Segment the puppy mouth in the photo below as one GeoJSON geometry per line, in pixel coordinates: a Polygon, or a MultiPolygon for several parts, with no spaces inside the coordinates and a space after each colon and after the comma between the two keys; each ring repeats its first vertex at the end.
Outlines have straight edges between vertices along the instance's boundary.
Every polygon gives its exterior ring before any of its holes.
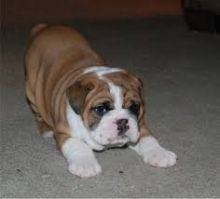
{"type": "Polygon", "coordinates": [[[124,143],[111,144],[107,144],[103,147],[105,147],[105,149],[118,148],[120,148],[126,145],[127,143],[126,142],[124,143]]]}
{"type": "Polygon", "coordinates": [[[123,138],[111,139],[109,137],[108,142],[107,144],[104,144],[104,147],[108,149],[109,148],[113,148],[122,147],[128,143],[129,141],[129,139],[128,138],[124,136],[123,138]]]}
{"type": "Polygon", "coordinates": [[[101,140],[100,137],[94,136],[93,138],[98,144],[102,145],[105,149],[112,148],[123,147],[125,145],[133,144],[137,142],[139,136],[132,137],[132,136],[125,134],[123,135],[122,135],[115,137],[110,137],[104,140],[101,140]],[[97,139],[98,138],[100,139],[97,139]]]}

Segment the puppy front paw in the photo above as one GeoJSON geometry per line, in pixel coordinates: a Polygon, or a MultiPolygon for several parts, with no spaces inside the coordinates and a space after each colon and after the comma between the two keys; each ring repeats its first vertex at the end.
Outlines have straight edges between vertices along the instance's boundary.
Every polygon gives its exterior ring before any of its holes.
{"type": "Polygon", "coordinates": [[[75,138],[69,138],[64,144],[62,148],[62,151],[68,163],[68,170],[73,174],[79,177],[86,178],[95,176],[101,173],[101,168],[93,152],[89,146],[87,144],[80,140],[75,138]]]}
{"type": "Polygon", "coordinates": [[[101,167],[97,161],[95,157],[91,156],[83,155],[75,157],[70,163],[69,161],[69,166],[68,168],[71,173],[79,177],[84,178],[92,177],[98,175],[102,171],[101,167]]]}
{"type": "Polygon", "coordinates": [[[175,153],[172,152],[165,149],[166,148],[161,147],[157,140],[153,137],[151,136],[147,136],[143,138],[135,145],[137,146],[132,147],[137,153],[143,157],[144,162],[148,163],[153,166],[158,167],[168,167],[172,166],[176,164],[177,157],[175,153]]]}
{"type": "Polygon", "coordinates": [[[149,151],[148,152],[148,153],[144,155],[143,160],[144,158],[144,162],[148,163],[153,166],[158,167],[170,167],[176,164],[176,160],[177,158],[176,154],[163,148],[159,146],[158,147],[149,151]]]}

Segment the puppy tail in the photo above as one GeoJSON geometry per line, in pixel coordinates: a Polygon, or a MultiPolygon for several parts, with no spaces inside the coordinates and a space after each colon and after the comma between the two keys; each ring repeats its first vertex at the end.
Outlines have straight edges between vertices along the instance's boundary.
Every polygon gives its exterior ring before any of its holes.
{"type": "Polygon", "coordinates": [[[31,30],[31,37],[35,36],[37,34],[43,30],[48,27],[48,24],[36,24],[31,30]]]}

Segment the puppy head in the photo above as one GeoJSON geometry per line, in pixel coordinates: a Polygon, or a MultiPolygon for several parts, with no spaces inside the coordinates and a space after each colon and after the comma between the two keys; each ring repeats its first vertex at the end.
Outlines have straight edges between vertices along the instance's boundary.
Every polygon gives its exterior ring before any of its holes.
{"type": "Polygon", "coordinates": [[[144,112],[143,103],[141,96],[141,90],[142,84],[139,79],[123,71],[124,72],[118,72],[106,74],[98,77],[97,74],[85,74],[80,78],[68,89],[67,93],[70,105],[75,112],[79,115],[82,120],[85,127],[93,140],[99,144],[105,146],[121,146],[129,142],[137,142],[139,135],[139,124],[144,112]]]}

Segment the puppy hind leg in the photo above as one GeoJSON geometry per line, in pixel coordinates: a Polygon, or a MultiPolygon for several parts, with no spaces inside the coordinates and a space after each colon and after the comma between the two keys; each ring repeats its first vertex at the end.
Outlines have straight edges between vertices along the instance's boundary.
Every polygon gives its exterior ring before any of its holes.
{"type": "Polygon", "coordinates": [[[51,127],[44,121],[43,120],[40,116],[36,116],[37,118],[38,129],[38,133],[43,137],[46,138],[50,138],[54,136],[54,133],[51,127]]]}
{"type": "Polygon", "coordinates": [[[38,113],[38,109],[36,105],[35,104],[35,98],[32,92],[32,89],[30,89],[30,85],[27,80],[26,85],[26,98],[29,105],[36,118],[38,126],[38,133],[42,136],[46,138],[53,137],[53,133],[52,129],[42,118],[39,112],[38,113]]]}

